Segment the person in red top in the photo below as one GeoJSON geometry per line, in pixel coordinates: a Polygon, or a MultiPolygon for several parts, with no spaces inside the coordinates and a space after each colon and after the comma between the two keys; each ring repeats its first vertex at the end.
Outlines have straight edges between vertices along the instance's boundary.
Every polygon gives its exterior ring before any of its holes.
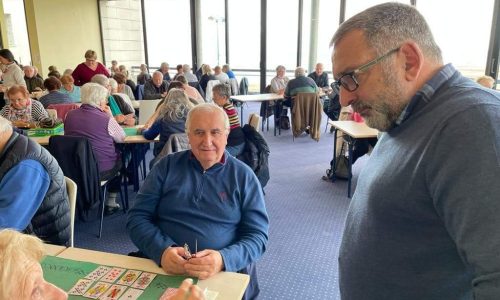
{"type": "Polygon", "coordinates": [[[97,55],[95,51],[91,50],[87,50],[85,54],[85,62],[79,64],[75,69],[71,75],[74,79],[74,84],[77,86],[81,86],[91,81],[91,79],[94,75],[101,74],[107,77],[110,77],[110,75],[107,68],[99,62],[97,60],[97,55]]]}

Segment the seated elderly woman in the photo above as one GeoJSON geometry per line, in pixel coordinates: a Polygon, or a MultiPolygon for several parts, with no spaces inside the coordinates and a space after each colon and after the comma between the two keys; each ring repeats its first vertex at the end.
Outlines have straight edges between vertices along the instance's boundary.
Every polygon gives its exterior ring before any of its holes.
{"type": "Polygon", "coordinates": [[[73,77],[69,74],[67,75],[63,75],[61,78],[62,87],[58,90],[63,94],[67,94],[71,100],[71,101],[76,103],[80,102],[80,87],[74,85],[74,81],[73,77]]]}
{"type": "Polygon", "coordinates": [[[117,88],[117,92],[119,93],[126,94],[130,99],[131,100],[135,100],[135,97],[132,88],[128,85],[127,84],[127,79],[125,75],[121,73],[117,73],[113,75],[113,79],[116,80],[117,84],[118,84],[117,88]]]}
{"type": "MultiPolygon", "coordinates": [[[[65,135],[80,136],[86,137],[92,146],[97,160],[100,174],[100,179],[104,181],[114,178],[121,168],[121,160],[117,150],[115,148],[115,142],[122,142],[125,137],[125,132],[119,125],[112,115],[111,110],[107,105],[108,91],[106,88],[96,83],[87,83],[81,87],[81,100],[82,104],[80,108],[68,112],[65,121],[65,135]]],[[[109,195],[107,199],[105,214],[112,214],[118,210],[119,206],[116,202],[117,193],[120,187],[120,180],[118,176],[116,179],[110,182],[109,195]]]]}
{"type": "Polygon", "coordinates": [[[68,297],[64,291],[50,283],[46,282],[43,277],[43,271],[39,262],[43,258],[45,250],[42,241],[38,238],[34,236],[22,234],[13,230],[5,229],[0,232],[0,300],[15,299],[19,300],[40,299],[50,299],[54,300],[67,299],[68,297]]]}
{"type": "Polygon", "coordinates": [[[61,81],[57,77],[51,76],[44,80],[44,86],[49,93],[43,96],[39,100],[46,109],[49,105],[54,104],[71,103],[73,102],[68,94],[62,93],[59,90],[62,85],[61,81]]]}
{"type": "Polygon", "coordinates": [[[143,127],[143,131],[142,133],[145,138],[151,140],[155,139],[160,134],[160,141],[155,144],[153,153],[156,157],[160,153],[171,134],[185,132],[185,123],[187,115],[190,109],[194,107],[187,96],[182,89],[173,88],[169,92],[155,114],[155,119],[151,127],[147,126],[143,127]]]}
{"type": "Polygon", "coordinates": [[[135,91],[137,87],[134,81],[130,79],[129,78],[129,72],[126,67],[125,65],[120,65],[119,68],[119,73],[124,75],[126,80],[125,83],[127,85],[131,88],[131,90],[135,92],[135,91]]]}
{"type": "Polygon", "coordinates": [[[241,127],[239,117],[237,111],[229,100],[231,93],[229,84],[218,84],[213,87],[212,93],[214,102],[224,110],[227,114],[229,118],[230,124],[230,132],[228,136],[227,142],[226,149],[229,153],[235,157],[243,152],[245,144],[245,135],[241,127]]]}
{"type": "Polygon", "coordinates": [[[8,98],[11,99],[9,105],[4,106],[0,112],[0,115],[9,120],[17,127],[27,127],[31,124],[37,123],[44,119],[49,117],[47,112],[41,103],[35,100],[30,99],[28,91],[26,87],[21,85],[13,85],[7,92],[8,98]]]}

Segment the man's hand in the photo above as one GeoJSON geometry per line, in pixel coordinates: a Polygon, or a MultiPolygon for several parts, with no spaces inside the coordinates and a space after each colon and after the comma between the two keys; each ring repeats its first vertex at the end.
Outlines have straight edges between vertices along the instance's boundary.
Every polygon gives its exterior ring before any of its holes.
{"type": "Polygon", "coordinates": [[[206,279],[214,275],[219,272],[223,269],[223,260],[220,252],[213,250],[207,249],[196,253],[196,256],[190,259],[185,263],[184,267],[186,271],[189,275],[198,277],[200,279],[206,279]]]}
{"type": "Polygon", "coordinates": [[[161,98],[163,98],[167,96],[168,92],[165,92],[161,94],[161,98]]]}
{"type": "Polygon", "coordinates": [[[186,274],[185,265],[186,261],[183,257],[184,253],[184,249],[181,247],[170,247],[165,249],[162,255],[161,260],[161,266],[164,271],[169,274],[175,275],[186,274]]]}

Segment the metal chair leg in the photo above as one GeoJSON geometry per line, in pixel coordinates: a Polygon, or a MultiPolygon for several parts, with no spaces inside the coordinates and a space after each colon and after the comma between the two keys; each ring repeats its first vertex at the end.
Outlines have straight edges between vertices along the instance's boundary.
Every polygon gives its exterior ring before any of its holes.
{"type": "Polygon", "coordinates": [[[98,238],[101,238],[102,232],[103,220],[104,216],[104,212],[106,200],[107,192],[107,182],[103,187],[103,199],[101,207],[100,222],[99,229],[98,238]]]}

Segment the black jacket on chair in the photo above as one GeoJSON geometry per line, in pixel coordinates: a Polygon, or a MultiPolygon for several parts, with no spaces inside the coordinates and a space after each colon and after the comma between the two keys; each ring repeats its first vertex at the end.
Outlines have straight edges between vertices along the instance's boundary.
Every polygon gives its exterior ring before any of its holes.
{"type": "Polygon", "coordinates": [[[88,140],[84,137],[68,136],[56,136],[50,136],[48,150],[57,160],[65,176],[71,178],[77,185],[77,195],[76,208],[78,215],[82,220],[86,220],[88,213],[93,207],[101,202],[102,193],[100,191],[100,181],[98,163],[95,157],[91,146],[88,140]]]}

